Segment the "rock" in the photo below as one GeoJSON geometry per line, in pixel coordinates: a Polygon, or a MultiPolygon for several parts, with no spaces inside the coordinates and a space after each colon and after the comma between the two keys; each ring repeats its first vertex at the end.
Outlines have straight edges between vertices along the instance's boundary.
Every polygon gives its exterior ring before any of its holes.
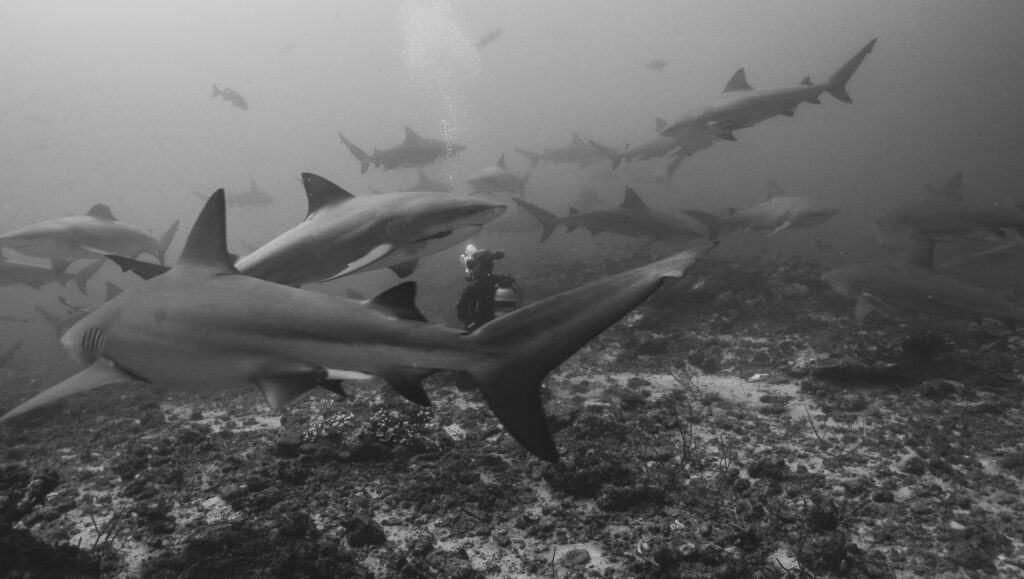
{"type": "Polygon", "coordinates": [[[889,503],[894,502],[895,498],[894,495],[891,491],[882,489],[875,491],[872,495],[872,501],[880,503],[889,503]]]}
{"type": "Polygon", "coordinates": [[[941,400],[956,394],[957,389],[955,384],[949,380],[939,379],[933,379],[924,381],[918,388],[918,391],[921,396],[931,400],[941,400]]]}
{"type": "Polygon", "coordinates": [[[585,549],[578,548],[567,551],[559,560],[558,564],[565,567],[573,567],[585,565],[589,563],[591,558],[590,552],[585,549]]]}
{"type": "Polygon", "coordinates": [[[747,468],[748,475],[752,478],[766,478],[776,480],[785,478],[789,473],[790,469],[783,459],[778,459],[764,458],[766,459],[757,460],[750,464],[747,468]]]}
{"type": "Polygon", "coordinates": [[[354,548],[382,545],[386,542],[386,535],[381,525],[368,515],[354,516],[343,524],[347,530],[347,541],[348,545],[354,548]]]}

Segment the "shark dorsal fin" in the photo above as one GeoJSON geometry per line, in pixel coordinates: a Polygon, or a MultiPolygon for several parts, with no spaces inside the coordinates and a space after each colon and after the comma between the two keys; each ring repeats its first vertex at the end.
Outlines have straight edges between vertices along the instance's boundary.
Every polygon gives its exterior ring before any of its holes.
{"type": "Polygon", "coordinates": [[[107,301],[108,301],[124,292],[120,287],[110,282],[106,282],[105,286],[106,296],[107,301]]]}
{"type": "Polygon", "coordinates": [[[505,157],[504,153],[502,153],[499,158],[497,165],[500,169],[505,170],[506,170],[505,157]]]}
{"type": "Polygon", "coordinates": [[[367,305],[377,310],[400,319],[426,322],[427,320],[414,304],[417,286],[415,282],[409,281],[397,285],[379,294],[367,302],[367,305]]]}
{"type": "Polygon", "coordinates": [[[226,236],[225,194],[223,189],[218,189],[208,200],[195,222],[176,265],[173,270],[183,266],[210,269],[225,273],[233,273],[237,272],[227,251],[226,236]]]}
{"type": "Polygon", "coordinates": [[[307,195],[308,205],[309,206],[307,216],[311,215],[326,206],[344,202],[356,197],[334,183],[322,177],[312,173],[304,172],[302,175],[302,183],[307,195]]]}
{"type": "Polygon", "coordinates": [[[767,181],[766,186],[766,199],[769,200],[779,197],[784,197],[787,195],[785,193],[778,184],[772,181],[767,181]]]}
{"type": "Polygon", "coordinates": [[[584,144],[582,139],[577,133],[573,133],[572,138],[571,144],[575,146],[580,146],[584,144]]]}
{"type": "Polygon", "coordinates": [[[108,205],[100,203],[93,205],[85,215],[98,219],[110,221],[117,221],[108,205]]]}
{"type": "Polygon", "coordinates": [[[660,133],[667,125],[667,123],[664,119],[660,117],[656,117],[655,121],[656,127],[656,132],[660,133]]]}
{"type": "Polygon", "coordinates": [[[927,269],[934,270],[934,239],[930,237],[916,237],[904,256],[904,262],[910,265],[927,269]]]}
{"type": "Polygon", "coordinates": [[[728,93],[728,92],[752,90],[752,87],[747,82],[745,75],[745,68],[740,68],[733,75],[728,82],[723,92],[728,93]]]}
{"type": "Polygon", "coordinates": [[[803,86],[813,86],[813,82],[811,80],[809,76],[807,76],[802,80],[800,84],[803,86]]]}
{"type": "Polygon", "coordinates": [[[575,215],[580,213],[581,212],[574,207],[569,207],[568,211],[568,215],[575,215]]]}
{"type": "Polygon", "coordinates": [[[419,135],[412,129],[406,125],[405,130],[405,142],[407,143],[416,142],[424,139],[419,135]]]}
{"type": "Polygon", "coordinates": [[[636,192],[632,188],[626,187],[625,192],[625,196],[623,201],[619,208],[622,209],[647,210],[648,208],[646,205],[636,192]]]}

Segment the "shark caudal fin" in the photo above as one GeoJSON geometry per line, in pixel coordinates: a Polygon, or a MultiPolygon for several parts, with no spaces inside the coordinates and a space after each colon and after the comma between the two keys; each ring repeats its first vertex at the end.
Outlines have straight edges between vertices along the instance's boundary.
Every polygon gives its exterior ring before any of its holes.
{"type": "Polygon", "coordinates": [[[612,169],[615,170],[621,164],[622,158],[620,154],[614,150],[608,147],[589,139],[588,138],[588,143],[597,151],[604,155],[612,161],[612,169]]]}
{"type": "Polygon", "coordinates": [[[540,397],[541,382],[553,369],[651,295],[665,279],[681,277],[687,268],[707,253],[715,244],[707,244],[648,265],[639,267],[547,298],[489,322],[466,336],[479,351],[493,353],[468,366],[467,370],[481,389],[489,406],[512,437],[541,459],[553,462],[558,461],[558,452],[547,424],[540,397]]]}
{"type": "Polygon", "coordinates": [[[357,160],[360,164],[361,174],[365,174],[369,168],[370,164],[374,162],[372,158],[363,150],[347,139],[339,132],[338,135],[342,143],[357,160]]]}
{"type": "Polygon", "coordinates": [[[166,253],[174,238],[179,228],[180,223],[177,219],[160,238],[158,244],[158,253],[156,256],[161,265],[166,263],[166,253]]]}
{"type": "Polygon", "coordinates": [[[514,150],[526,158],[531,162],[531,170],[541,161],[542,155],[532,151],[522,148],[515,147],[514,150]]]}
{"type": "Polygon", "coordinates": [[[846,85],[868,54],[872,51],[877,39],[873,39],[834,73],[825,86],[825,90],[838,100],[847,103],[852,103],[852,99],[847,92],[846,85]]]}
{"type": "Polygon", "coordinates": [[[542,227],[540,242],[543,242],[552,234],[559,223],[559,220],[557,216],[539,207],[520,198],[511,198],[524,209],[539,221],[542,227]]]}
{"type": "Polygon", "coordinates": [[[87,282],[101,269],[106,260],[100,259],[73,274],[66,274],[69,281],[73,281],[81,294],[87,295],[87,282]]]}

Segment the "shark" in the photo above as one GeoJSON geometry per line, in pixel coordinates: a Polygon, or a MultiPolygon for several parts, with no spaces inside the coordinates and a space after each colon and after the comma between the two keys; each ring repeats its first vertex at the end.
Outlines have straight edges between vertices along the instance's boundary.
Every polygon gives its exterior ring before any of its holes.
{"type": "Polygon", "coordinates": [[[178,228],[178,221],[174,223],[162,237],[158,240],[136,226],[117,220],[107,204],[95,204],[86,214],[53,219],[40,222],[0,235],[0,247],[7,247],[27,256],[49,259],[57,272],[64,271],[69,263],[78,259],[101,258],[110,253],[134,257],[144,253],[155,257],[164,264],[165,254],[178,228]]]}
{"type": "Polygon", "coordinates": [[[234,106],[243,110],[248,110],[248,104],[246,98],[237,91],[230,88],[221,89],[214,83],[211,98],[220,97],[234,106]]]}
{"type": "MultiPolygon", "coordinates": [[[[228,207],[261,207],[270,205],[274,202],[274,198],[257,184],[254,179],[250,178],[250,185],[249,189],[236,193],[226,193],[226,200],[228,207]]],[[[193,191],[195,196],[205,201],[209,197],[193,191]]]]}
{"type": "MultiPolygon", "coordinates": [[[[327,281],[359,272],[388,267],[402,278],[414,272],[419,259],[460,243],[475,235],[486,224],[500,216],[507,209],[506,205],[487,199],[451,193],[429,192],[401,192],[356,196],[325,178],[309,172],[301,174],[308,202],[308,212],[304,220],[246,256],[237,259],[235,266],[241,273],[268,281],[296,286],[327,281]]],[[[130,269],[141,277],[151,278],[166,271],[167,267],[116,257],[111,258],[125,270],[130,269]]]]}
{"type": "Polygon", "coordinates": [[[471,175],[467,180],[474,194],[507,193],[523,195],[531,173],[521,177],[509,171],[506,166],[504,153],[499,158],[495,166],[487,167],[471,175]]]}
{"type": "Polygon", "coordinates": [[[414,403],[430,404],[421,380],[439,370],[456,370],[476,385],[506,432],[536,457],[555,463],[559,454],[546,420],[540,394],[542,380],[569,356],[649,297],[667,279],[676,278],[711,249],[711,245],[700,247],[553,295],[467,332],[427,322],[415,305],[416,282],[404,282],[368,300],[357,301],[273,283],[238,273],[226,248],[225,195],[221,189],[212,196],[198,216],[176,264],[167,273],[134,286],[82,318],[64,334],[60,343],[85,368],[1,415],[0,424],[74,394],[113,384],[146,383],[170,389],[258,388],[272,409],[278,409],[337,375],[377,376],[414,403]]]}
{"type": "Polygon", "coordinates": [[[65,285],[73,281],[81,293],[85,294],[88,281],[94,276],[103,265],[105,260],[98,260],[75,273],[69,273],[65,271],[56,271],[50,267],[7,259],[0,250],[0,286],[8,286],[23,285],[38,290],[50,282],[65,285]]]}
{"type": "Polygon", "coordinates": [[[423,167],[431,164],[439,160],[452,158],[465,149],[463,145],[438,139],[429,139],[423,137],[406,125],[404,142],[394,147],[383,150],[375,149],[372,155],[367,153],[346,138],[339,131],[338,135],[342,143],[357,160],[360,164],[361,173],[365,173],[370,166],[379,167],[386,171],[392,169],[410,167],[423,167]]]}
{"type": "Polygon", "coordinates": [[[633,189],[626,187],[624,200],[618,208],[602,209],[581,212],[571,208],[569,214],[561,218],[535,205],[514,197],[515,202],[537,219],[542,226],[540,241],[545,241],[559,225],[565,225],[569,232],[579,227],[585,228],[593,235],[605,232],[634,237],[647,237],[657,240],[681,243],[712,235],[712,229],[702,221],[686,213],[675,216],[651,210],[633,189]]]}
{"type": "MultiPolygon", "coordinates": [[[[82,306],[71,304],[62,298],[58,298],[61,302],[68,310],[68,314],[64,317],[60,317],[37,305],[33,307],[37,312],[53,329],[58,340],[76,322],[84,317],[89,313],[99,307],[99,304],[82,306]]],[[[105,287],[106,294],[103,301],[108,301],[124,291],[119,287],[107,281],[105,287]]]]}
{"type": "Polygon", "coordinates": [[[753,126],[763,121],[780,115],[793,116],[797,107],[804,103],[819,104],[821,95],[826,92],[843,103],[852,103],[852,99],[846,89],[847,84],[868,54],[873,50],[877,39],[873,39],[838,69],[824,84],[813,83],[808,76],[797,86],[773,89],[755,89],[747,82],[745,68],[738,69],[728,82],[722,95],[712,103],[691,109],[660,131],[665,136],[698,135],[709,133],[720,139],[735,140],[734,131],[753,126]]]}
{"type": "Polygon", "coordinates": [[[919,236],[929,236],[938,240],[974,240],[995,241],[1000,244],[1005,241],[1007,231],[1024,232],[1024,206],[1009,199],[1000,203],[988,203],[968,202],[963,199],[963,173],[959,172],[950,177],[941,187],[925,186],[929,196],[904,201],[876,221],[875,225],[878,238],[884,243],[891,245],[903,245],[919,236]]]}
{"type": "Polygon", "coordinates": [[[789,229],[810,227],[824,223],[833,217],[839,210],[814,199],[804,197],[788,196],[773,181],[767,184],[769,190],[768,199],[762,203],[736,211],[719,220],[719,227],[752,230],[769,230],[765,237],[770,237],[789,229]]]}
{"type": "Polygon", "coordinates": [[[521,148],[515,148],[515,150],[531,161],[532,166],[542,163],[574,163],[584,167],[596,161],[604,159],[603,153],[595,148],[577,133],[573,133],[570,143],[565,146],[553,149],[548,149],[543,153],[537,153],[521,148]]]}
{"type": "Polygon", "coordinates": [[[10,348],[2,354],[0,354],[0,369],[3,369],[13,358],[22,346],[22,341],[19,340],[10,348]]]}
{"type": "Polygon", "coordinates": [[[689,132],[678,132],[671,137],[661,134],[667,123],[659,117],[656,121],[656,130],[655,134],[633,145],[627,147],[620,152],[590,139],[590,146],[612,161],[612,170],[616,169],[624,162],[636,162],[665,157],[673,157],[666,169],[663,183],[670,183],[682,160],[698,152],[711,147],[721,137],[713,131],[689,132]]]}
{"type": "Polygon", "coordinates": [[[855,318],[861,322],[874,311],[881,310],[918,313],[946,318],[989,319],[1005,323],[1024,323],[1024,309],[1011,303],[998,293],[940,273],[934,269],[934,239],[919,237],[904,261],[898,262],[873,262],[854,264],[826,272],[822,277],[838,294],[856,301],[855,318]]]}
{"type": "Polygon", "coordinates": [[[495,28],[482,35],[477,41],[475,46],[478,50],[491,43],[498,39],[502,35],[503,31],[501,28],[495,28]]]}

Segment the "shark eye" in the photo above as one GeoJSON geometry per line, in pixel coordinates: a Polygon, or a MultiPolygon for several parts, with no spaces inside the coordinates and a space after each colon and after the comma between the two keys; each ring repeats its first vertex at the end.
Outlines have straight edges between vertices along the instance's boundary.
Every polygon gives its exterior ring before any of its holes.
{"type": "Polygon", "coordinates": [[[102,330],[98,328],[90,328],[83,333],[81,344],[82,350],[91,354],[99,354],[103,349],[105,342],[105,336],[102,330]]]}

